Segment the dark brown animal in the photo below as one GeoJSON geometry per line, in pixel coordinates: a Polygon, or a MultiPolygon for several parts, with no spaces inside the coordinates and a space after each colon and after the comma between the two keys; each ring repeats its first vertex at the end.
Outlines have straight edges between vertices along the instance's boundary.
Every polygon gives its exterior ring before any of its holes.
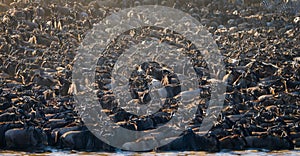
{"type": "Polygon", "coordinates": [[[79,126],[76,126],[72,127],[68,127],[60,128],[56,128],[51,131],[51,137],[48,139],[50,139],[49,141],[50,145],[60,145],[60,137],[64,134],[70,131],[78,131],[83,129],[83,127],[79,126]]]}
{"type": "Polygon", "coordinates": [[[258,136],[247,136],[249,137],[245,137],[246,143],[248,148],[254,148],[267,149],[271,150],[288,149],[292,149],[293,147],[293,145],[287,140],[279,137],[273,136],[262,136],[264,137],[258,136]]]}
{"type": "Polygon", "coordinates": [[[26,149],[30,150],[41,147],[44,145],[47,145],[47,137],[43,130],[38,128],[32,127],[27,127],[29,128],[21,129],[11,129],[5,132],[5,138],[6,144],[8,149],[26,149]]]}
{"type": "Polygon", "coordinates": [[[86,130],[82,131],[71,131],[67,132],[61,136],[61,141],[64,148],[79,150],[83,150],[81,149],[88,150],[98,150],[96,151],[103,150],[107,150],[111,151],[112,149],[111,147],[105,144],[91,133],[90,131],[86,130]]]}
{"type": "Polygon", "coordinates": [[[7,123],[5,124],[0,124],[0,148],[2,148],[6,146],[5,137],[5,132],[9,130],[10,129],[16,128],[20,128],[24,126],[20,123],[14,123],[16,124],[11,123],[7,123]]]}

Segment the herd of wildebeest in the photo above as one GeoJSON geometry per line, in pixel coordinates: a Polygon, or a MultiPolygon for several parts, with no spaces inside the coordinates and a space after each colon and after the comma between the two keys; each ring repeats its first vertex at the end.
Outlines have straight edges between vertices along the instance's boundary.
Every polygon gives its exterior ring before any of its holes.
{"type": "MultiPolygon", "coordinates": [[[[233,150],[256,149],[267,149],[271,150],[294,149],[300,146],[300,20],[299,3],[295,1],[279,1],[268,0],[255,1],[231,0],[193,1],[169,0],[161,1],[149,0],[125,1],[118,0],[112,1],[98,0],[55,0],[51,1],[25,0],[1,0],[0,5],[0,121],[0,150],[7,150],[44,151],[51,148],[97,151],[115,151],[116,149],[104,143],[92,134],[86,127],[76,112],[73,95],[76,89],[76,84],[72,84],[72,69],[77,48],[84,39],[87,32],[92,29],[94,24],[114,12],[126,7],[149,4],[158,4],[176,8],[188,13],[202,23],[213,36],[224,59],[226,71],[223,81],[227,81],[227,89],[225,94],[224,107],[213,127],[206,135],[201,136],[194,133],[193,128],[186,131],[178,138],[169,144],[156,149],[161,151],[180,150],[192,150],[219,151],[225,149],[233,150]]],[[[130,117],[123,109],[114,109],[109,112],[114,122],[119,122],[133,130],[141,130],[154,128],[165,123],[171,118],[170,113],[163,110],[155,115],[147,118],[130,117]]],[[[200,124],[205,116],[207,100],[204,100],[199,106],[197,113],[191,123],[195,127],[200,124]]],[[[207,87],[211,82],[207,76],[198,83],[207,87]]],[[[109,97],[98,95],[107,104],[115,104],[109,97]]],[[[100,89],[110,90],[99,80],[100,89]]],[[[158,72],[165,74],[160,67],[157,67],[158,72]]],[[[166,35],[162,35],[159,39],[163,42],[166,35]]],[[[209,99],[209,92],[203,99],[209,99]]],[[[166,78],[173,76],[167,74],[166,78]]]]}

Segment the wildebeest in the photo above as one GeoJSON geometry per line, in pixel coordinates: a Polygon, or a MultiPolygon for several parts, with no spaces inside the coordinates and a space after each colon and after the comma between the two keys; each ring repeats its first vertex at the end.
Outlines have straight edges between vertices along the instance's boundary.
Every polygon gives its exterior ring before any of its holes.
{"type": "Polygon", "coordinates": [[[210,151],[212,152],[219,151],[218,142],[217,138],[213,136],[209,137],[205,136],[201,136],[196,134],[191,130],[190,129],[186,132],[180,137],[174,140],[170,143],[159,148],[159,150],[165,151],[166,150],[185,151],[200,151],[198,150],[206,151],[210,151]]]}
{"type": "Polygon", "coordinates": [[[78,131],[83,129],[83,127],[81,126],[73,126],[75,127],[70,127],[56,128],[51,131],[51,137],[50,135],[49,141],[50,145],[60,145],[60,137],[64,134],[70,131],[78,131]]]}
{"type": "Polygon", "coordinates": [[[244,149],[245,145],[246,147],[246,143],[245,141],[242,137],[236,136],[228,136],[221,138],[219,141],[220,145],[220,149],[224,149],[239,150],[244,149]]]}
{"type": "Polygon", "coordinates": [[[74,149],[78,150],[97,151],[113,151],[114,149],[114,148],[104,143],[96,137],[89,131],[88,130],[85,130],[81,131],[71,131],[67,132],[61,136],[61,142],[64,148],[74,149]]]}
{"type": "Polygon", "coordinates": [[[6,146],[5,137],[5,132],[9,130],[10,129],[16,128],[20,128],[23,127],[23,124],[19,123],[7,123],[3,124],[0,124],[0,148],[2,148],[6,146]]]}
{"type": "Polygon", "coordinates": [[[33,127],[26,127],[28,128],[20,129],[11,129],[5,132],[5,138],[6,144],[8,149],[20,149],[31,150],[42,147],[43,145],[47,145],[47,137],[45,133],[44,133],[42,129],[33,127]]]}
{"type": "Polygon", "coordinates": [[[0,122],[3,122],[14,121],[18,120],[18,116],[14,113],[4,113],[0,115],[0,122]]]}
{"type": "Polygon", "coordinates": [[[262,137],[258,136],[247,136],[249,137],[245,137],[246,143],[249,149],[250,148],[261,148],[273,150],[286,149],[292,149],[293,147],[293,145],[287,140],[279,137],[273,136],[266,136],[262,137]]]}

